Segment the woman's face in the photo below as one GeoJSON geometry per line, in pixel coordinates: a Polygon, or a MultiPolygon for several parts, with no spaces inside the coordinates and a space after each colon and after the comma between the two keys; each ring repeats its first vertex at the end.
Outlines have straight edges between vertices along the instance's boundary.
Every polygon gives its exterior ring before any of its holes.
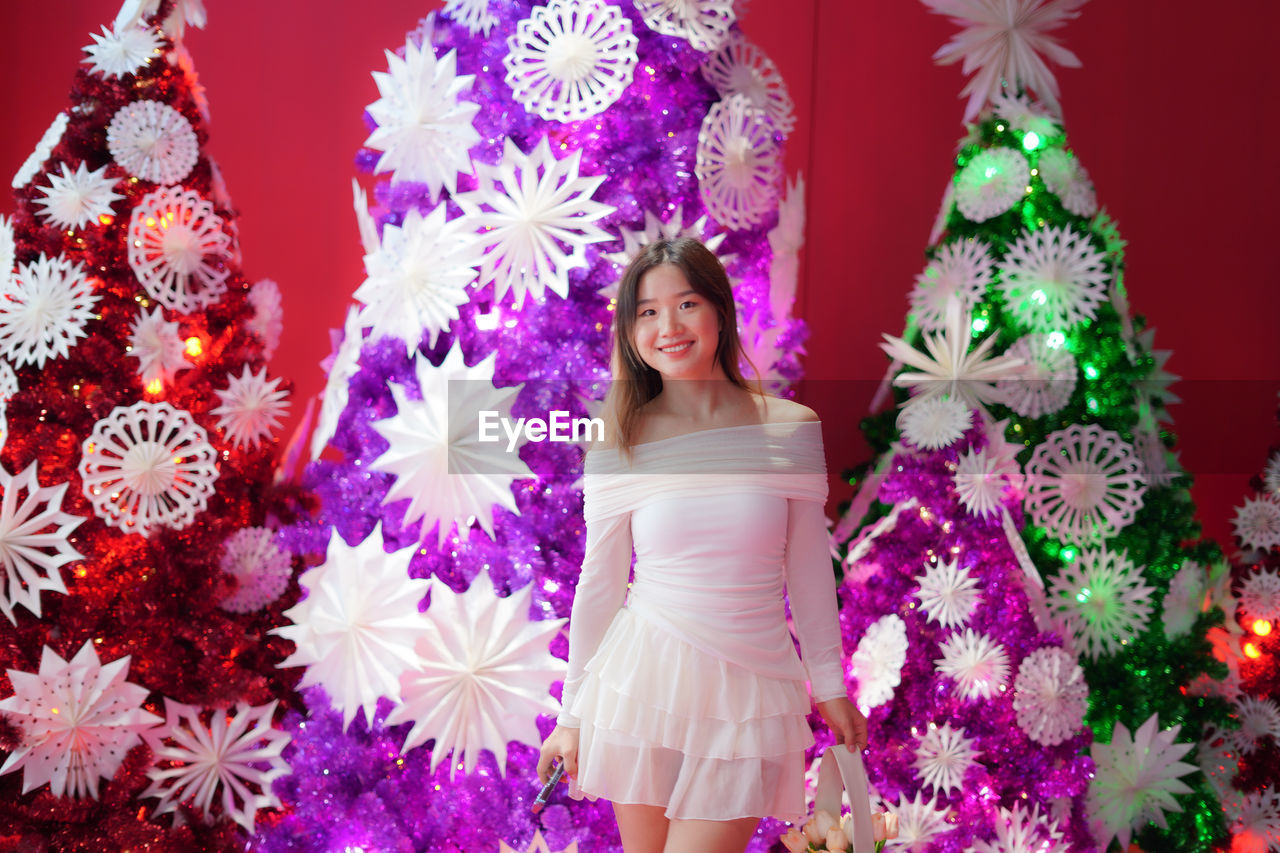
{"type": "Polygon", "coordinates": [[[715,359],[720,332],[720,321],[714,306],[706,299],[695,292],[680,268],[670,264],[663,264],[646,271],[639,281],[633,343],[642,360],[666,379],[693,379],[724,378],[724,373],[715,359]]]}

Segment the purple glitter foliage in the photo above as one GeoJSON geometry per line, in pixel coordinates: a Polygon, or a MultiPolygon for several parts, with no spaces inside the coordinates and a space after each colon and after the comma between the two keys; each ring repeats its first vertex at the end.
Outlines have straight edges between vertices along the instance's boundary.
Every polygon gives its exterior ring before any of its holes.
{"type": "Polygon", "coordinates": [[[261,851],[319,851],[359,849],[368,853],[427,851],[469,852],[496,849],[498,839],[527,844],[539,828],[553,849],[561,849],[576,841],[590,844],[590,850],[619,843],[608,804],[570,801],[562,785],[540,816],[529,809],[538,790],[534,771],[538,752],[527,746],[511,743],[504,773],[500,773],[493,754],[484,751],[470,775],[458,770],[453,776],[448,756],[431,772],[431,743],[401,755],[400,749],[410,725],[385,726],[391,703],[381,702],[371,726],[359,716],[344,733],[340,713],[331,709],[328,697],[316,687],[304,692],[308,714],[290,713],[283,722],[293,739],[283,755],[295,772],[276,783],[275,791],[291,808],[261,824],[252,846],[261,851]]]}
{"type": "MultiPolygon", "coordinates": [[[[897,614],[907,627],[908,654],[892,699],[868,714],[872,735],[866,763],[871,781],[886,802],[911,800],[922,788],[914,756],[928,725],[948,723],[973,739],[978,761],[966,774],[961,794],[939,793],[938,806],[949,810],[948,822],[956,827],[936,837],[923,851],[969,850],[975,840],[993,838],[1000,807],[1012,809],[1016,802],[1056,818],[1072,849],[1093,849],[1083,799],[1094,767],[1085,754],[1092,739],[1087,729],[1051,748],[1032,741],[1019,727],[1013,705],[1013,682],[1022,659],[1040,647],[1062,645],[1059,636],[1037,630],[1023,586],[1026,579],[996,516],[984,518],[970,515],[955,494],[952,477],[958,455],[986,443],[981,427],[973,427],[962,440],[940,451],[901,450],[893,457],[877,498],[886,504],[900,504],[915,497],[920,506],[903,511],[893,528],[879,536],[840,588],[842,633],[846,650],[854,650],[870,625],[887,614],[897,614]],[[932,560],[955,560],[975,578],[982,596],[966,626],[1000,644],[1009,656],[1010,672],[1006,684],[990,698],[964,699],[955,694],[953,681],[935,671],[934,661],[942,657],[941,643],[955,631],[928,620],[915,596],[918,576],[932,560]]],[[[1005,505],[1020,526],[1017,498],[1006,492],[1005,505]]],[[[923,788],[925,802],[936,792],[923,788]]]]}
{"type": "MultiPolygon", "coordinates": [[[[339,715],[319,689],[307,693],[307,714],[289,716],[291,776],[276,784],[285,808],[279,820],[261,825],[255,843],[261,850],[466,851],[496,849],[498,839],[523,850],[539,828],[553,851],[579,840],[591,851],[621,850],[609,804],[569,800],[561,790],[537,817],[527,810],[536,789],[534,748],[511,742],[504,776],[486,751],[474,773],[430,772],[430,745],[399,754],[404,731],[384,728],[385,701],[371,728],[359,719],[344,734],[339,715]]],[[[404,524],[405,501],[382,504],[394,477],[369,468],[388,446],[373,425],[396,412],[389,385],[400,385],[411,400],[419,396],[412,357],[401,340],[366,340],[329,451],[305,470],[303,483],[319,497],[317,515],[281,530],[280,541],[312,565],[320,563],[332,533],[355,545],[380,524],[388,550],[414,547],[409,575],[436,578],[460,592],[486,571],[501,595],[532,586],[532,618],[566,618],[570,613],[583,551],[581,452],[566,444],[526,444],[520,455],[536,476],[511,485],[519,514],[495,507],[492,537],[475,524],[470,531],[424,529],[420,522],[404,524]]],[[[469,151],[474,164],[498,163],[508,139],[527,153],[545,136],[559,159],[580,151],[580,175],[605,177],[592,198],[616,209],[597,224],[613,233],[644,228],[646,212],[689,225],[707,212],[699,194],[695,166],[700,122],[720,96],[700,73],[706,57],[686,42],[652,32],[629,3],[617,7],[630,21],[638,42],[634,81],[607,111],[583,120],[564,124],[542,120],[515,101],[504,78],[508,36],[536,4],[520,1],[488,6],[499,21],[488,36],[472,34],[441,12],[427,17],[409,37],[416,45],[429,40],[439,57],[456,50],[457,73],[475,76],[463,98],[482,105],[473,122],[482,139],[469,151]]],[[[621,269],[606,255],[624,249],[620,240],[586,247],[583,266],[568,271],[569,294],[527,298],[517,309],[511,294],[495,305],[493,284],[480,285],[433,346],[425,335],[417,352],[437,367],[454,346],[471,366],[495,354],[494,385],[522,386],[511,409],[514,417],[543,416],[554,408],[587,417],[588,402],[602,399],[609,377],[611,309],[600,290],[616,281],[621,269]]],[[[766,326],[786,319],[769,317],[770,230],[777,222],[776,212],[754,228],[727,232],[722,248],[746,320],[763,311],[766,326]]],[[[373,186],[371,212],[378,227],[401,223],[409,210],[429,211],[443,203],[451,220],[463,212],[444,190],[434,198],[425,184],[381,180],[373,186]]],[[[805,328],[795,320],[782,332],[778,372],[788,380],[798,379],[805,328]]],[[[785,824],[765,820],[750,850],[774,849],[785,824]]],[[[359,171],[372,175],[382,153],[362,147],[354,158],[359,171]]],[[[567,658],[566,630],[549,644],[553,656],[567,658]]],[[[457,192],[476,189],[475,176],[458,175],[457,192]]],[[[705,238],[723,231],[709,216],[705,238]]],[[[544,737],[555,721],[542,716],[538,726],[544,737]]],[[[563,685],[555,681],[549,692],[558,699],[563,685]]]]}

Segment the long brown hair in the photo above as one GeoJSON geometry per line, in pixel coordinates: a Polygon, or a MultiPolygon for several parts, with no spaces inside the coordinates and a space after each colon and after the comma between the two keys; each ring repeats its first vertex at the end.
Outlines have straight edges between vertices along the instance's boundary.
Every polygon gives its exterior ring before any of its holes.
{"type": "Polygon", "coordinates": [[[720,260],[697,239],[685,238],[649,243],[631,262],[621,276],[613,320],[612,381],[606,400],[606,412],[613,425],[617,447],[628,457],[634,444],[640,409],[661,392],[663,386],[660,373],[644,362],[634,344],[634,340],[639,284],[646,272],[660,265],[669,264],[681,270],[694,292],[708,301],[719,317],[721,330],[714,357],[730,383],[759,395],[761,389],[752,387],[743,376],[739,365],[744,355],[736,324],[736,308],[729,278],[720,260]]]}

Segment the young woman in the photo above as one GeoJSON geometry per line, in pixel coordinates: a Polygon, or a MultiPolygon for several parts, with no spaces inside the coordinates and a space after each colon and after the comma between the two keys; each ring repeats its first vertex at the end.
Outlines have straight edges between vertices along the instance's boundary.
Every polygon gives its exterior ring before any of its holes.
{"type": "Polygon", "coordinates": [[[545,783],[553,758],[562,758],[574,793],[612,800],[626,853],[741,853],[763,815],[795,820],[804,815],[803,750],[812,743],[806,677],[819,710],[839,741],[864,749],[867,722],[847,697],[843,681],[834,584],[823,512],[827,484],[819,423],[811,409],[752,390],[738,369],[741,356],[731,289],[722,264],[700,242],[684,239],[652,243],[629,265],[620,282],[614,329],[614,383],[609,394],[610,437],[587,454],[585,468],[586,547],[572,612],[568,672],[558,724],[543,745],[537,772],[545,783]],[[798,657],[784,618],[783,591],[788,593],[804,660],[798,657]],[[627,589],[633,549],[636,555],[635,580],[627,589]]]}

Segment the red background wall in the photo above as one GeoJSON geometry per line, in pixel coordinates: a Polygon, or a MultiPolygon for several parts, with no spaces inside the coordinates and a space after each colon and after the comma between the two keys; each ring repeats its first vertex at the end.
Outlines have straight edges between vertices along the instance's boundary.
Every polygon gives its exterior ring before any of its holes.
{"type": "MultiPolygon", "coordinates": [[[[1070,144],[1095,179],[1101,200],[1129,239],[1127,284],[1132,307],[1158,327],[1157,346],[1175,350],[1169,369],[1185,378],[1177,389],[1186,402],[1173,408],[1184,465],[1198,476],[1194,494],[1207,532],[1225,538],[1231,512],[1278,434],[1273,415],[1280,383],[1280,283],[1273,244],[1280,176],[1270,146],[1280,135],[1280,71],[1269,58],[1280,9],[1261,0],[1216,4],[1211,11],[1190,0],[1143,3],[1097,0],[1058,33],[1084,67],[1058,70],[1070,144]]],[[[813,328],[802,398],[823,414],[832,466],[854,463],[867,455],[857,427],[887,362],[875,346],[882,332],[898,333],[961,128],[960,69],[934,67],[929,56],[955,32],[947,21],[906,0],[752,0],[742,28],[777,62],[791,89],[800,120],[787,149],[788,172],[804,171],[808,186],[808,237],[797,310],[813,328]]],[[[206,0],[211,25],[186,39],[212,103],[210,154],[219,162],[238,208],[245,271],[250,278],[273,277],[285,293],[285,333],[271,370],[294,380],[296,410],[324,386],[318,363],[329,351],[327,328],[339,326],[351,293],[364,276],[350,198],[353,154],[366,136],[360,113],[377,95],[369,72],[386,68],[383,56],[438,1],[206,0]]],[[[90,30],[109,23],[119,6],[112,0],[60,0],[56,3],[5,3],[0,13],[0,116],[0,177],[8,181],[66,100],[70,82],[90,30]]]]}

